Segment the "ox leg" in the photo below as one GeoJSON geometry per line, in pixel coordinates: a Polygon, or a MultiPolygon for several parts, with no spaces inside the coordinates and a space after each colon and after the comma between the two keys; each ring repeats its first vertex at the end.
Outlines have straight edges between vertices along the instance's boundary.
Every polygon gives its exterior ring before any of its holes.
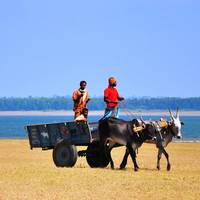
{"type": "Polygon", "coordinates": [[[127,163],[127,161],[129,153],[128,149],[127,147],[124,155],[123,160],[120,165],[120,169],[124,169],[127,163]]]}
{"type": "Polygon", "coordinates": [[[162,150],[160,149],[158,149],[157,162],[157,169],[160,170],[160,161],[162,154],[162,150]]]}
{"type": "Polygon", "coordinates": [[[169,161],[169,156],[165,149],[163,148],[165,147],[160,147],[158,153],[158,154],[157,169],[160,170],[160,161],[162,153],[165,155],[167,162],[167,171],[170,171],[171,167],[171,165],[169,161]]]}
{"type": "MultiPolygon", "coordinates": [[[[120,169],[124,169],[126,167],[129,154],[129,151],[127,147],[125,153],[125,154],[123,158],[123,160],[120,165],[120,169]]],[[[136,168],[139,169],[139,167],[137,163],[138,162],[135,162],[136,168]]],[[[135,154],[135,158],[136,158],[136,152],[135,154]]],[[[135,159],[135,160],[136,160],[137,159],[135,159]]]]}
{"type": "Polygon", "coordinates": [[[169,160],[169,157],[167,152],[165,151],[162,140],[162,137],[160,133],[161,132],[157,133],[156,140],[156,145],[158,149],[157,162],[157,169],[160,170],[160,161],[162,154],[162,152],[165,156],[167,160],[167,170],[169,171],[171,167],[169,160]]]}
{"type": "Polygon", "coordinates": [[[111,156],[111,152],[112,148],[110,149],[109,147],[108,151],[108,155],[107,155],[110,161],[111,169],[114,169],[114,163],[111,156]]]}
{"type": "Polygon", "coordinates": [[[165,149],[163,147],[163,153],[165,156],[167,160],[167,171],[170,171],[171,167],[171,165],[169,161],[169,156],[165,149]]]}
{"type": "Polygon", "coordinates": [[[106,150],[106,155],[109,160],[110,164],[112,169],[114,169],[114,164],[113,160],[111,156],[111,151],[114,145],[115,144],[111,142],[107,144],[105,148],[106,150]]]}
{"type": "Polygon", "coordinates": [[[127,147],[131,156],[134,166],[134,170],[137,171],[138,171],[138,166],[136,160],[136,153],[133,149],[131,145],[127,145],[127,147]]]}

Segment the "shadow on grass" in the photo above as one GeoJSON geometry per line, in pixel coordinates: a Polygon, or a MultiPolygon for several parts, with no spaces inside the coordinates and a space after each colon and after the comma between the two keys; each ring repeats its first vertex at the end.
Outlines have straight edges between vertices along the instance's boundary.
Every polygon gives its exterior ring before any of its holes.
{"type": "Polygon", "coordinates": [[[134,171],[134,169],[130,167],[124,168],[125,169],[121,169],[117,167],[116,167],[113,169],[112,170],[110,166],[104,167],[91,167],[88,165],[89,166],[82,164],[80,164],[75,167],[76,168],[83,169],[83,168],[98,169],[113,171],[128,171],[126,172],[131,171],[137,172],[144,171],[151,171],[153,172],[158,171],[158,172],[160,171],[155,168],[150,168],[142,167],[144,168],[139,168],[138,171],[134,171]]]}
{"type": "Polygon", "coordinates": [[[121,171],[130,171],[131,170],[135,172],[146,171],[155,171],[153,172],[158,171],[157,169],[147,168],[139,168],[138,171],[134,171],[134,169],[132,168],[123,168],[125,169],[116,168],[116,170],[121,171]]]}

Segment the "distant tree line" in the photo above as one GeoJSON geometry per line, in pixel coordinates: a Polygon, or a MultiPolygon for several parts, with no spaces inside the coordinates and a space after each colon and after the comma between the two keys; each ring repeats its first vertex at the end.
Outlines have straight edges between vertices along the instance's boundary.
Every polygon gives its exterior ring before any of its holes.
{"type": "MultiPolygon", "coordinates": [[[[54,96],[56,97],[28,97],[24,98],[8,97],[0,97],[0,111],[17,111],[41,110],[45,111],[48,110],[73,110],[73,103],[70,97],[54,96]]],[[[161,110],[165,110],[169,108],[174,109],[178,108],[186,110],[200,110],[200,97],[183,98],[171,97],[154,98],[148,97],[150,98],[143,97],[145,98],[130,98],[126,99],[125,103],[121,103],[121,107],[134,110],[138,109],[147,110],[156,109],[161,110]]],[[[88,105],[90,110],[100,110],[104,109],[105,105],[102,97],[98,97],[92,98],[88,105]]]]}

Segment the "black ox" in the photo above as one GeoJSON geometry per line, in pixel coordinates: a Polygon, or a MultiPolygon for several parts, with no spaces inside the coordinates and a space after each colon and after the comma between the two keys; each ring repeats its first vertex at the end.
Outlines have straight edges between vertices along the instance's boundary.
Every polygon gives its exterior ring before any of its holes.
{"type": "Polygon", "coordinates": [[[131,156],[134,166],[134,170],[137,171],[139,167],[138,166],[136,160],[136,149],[140,147],[143,143],[145,141],[151,139],[158,134],[156,127],[152,124],[151,123],[147,124],[141,123],[143,124],[138,126],[137,122],[139,121],[135,120],[131,121],[126,121],[119,119],[111,117],[106,119],[99,122],[99,128],[100,144],[104,150],[111,165],[111,168],[114,169],[114,163],[111,156],[111,151],[113,147],[121,145],[126,146],[126,147],[128,151],[131,156]]]}

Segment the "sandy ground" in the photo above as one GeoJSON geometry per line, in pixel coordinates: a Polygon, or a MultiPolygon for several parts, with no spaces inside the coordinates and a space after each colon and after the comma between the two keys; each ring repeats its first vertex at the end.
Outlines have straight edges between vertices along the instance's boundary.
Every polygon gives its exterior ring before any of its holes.
{"type": "MultiPolygon", "coordinates": [[[[69,111],[61,110],[59,111],[0,111],[0,116],[71,116],[74,114],[73,111],[69,111]]],[[[127,115],[144,116],[146,115],[151,116],[169,116],[169,112],[167,110],[165,111],[156,110],[140,111],[131,110],[127,111],[122,111],[121,110],[120,115],[127,115]]],[[[180,116],[200,116],[200,111],[180,111],[180,116]]],[[[92,116],[102,116],[104,113],[104,111],[89,111],[89,115],[92,116]]]]}
{"type": "MultiPolygon", "coordinates": [[[[42,151],[39,149],[30,150],[28,140],[0,140],[0,200],[69,200],[102,200],[106,199],[113,200],[172,200],[176,199],[185,200],[196,200],[200,199],[200,143],[172,143],[166,148],[169,154],[172,167],[170,172],[166,171],[166,161],[164,157],[161,160],[161,171],[156,171],[156,159],[157,151],[154,145],[148,144],[144,144],[139,150],[137,158],[140,168],[138,172],[133,172],[133,165],[131,159],[129,158],[127,166],[125,170],[119,170],[119,166],[124,153],[124,147],[120,147],[113,150],[112,154],[115,164],[115,170],[111,170],[109,166],[105,168],[90,168],[87,163],[85,157],[79,157],[74,168],[57,168],[52,161],[52,150],[42,151]]],[[[78,149],[85,149],[85,147],[78,147],[78,149]]]]}

